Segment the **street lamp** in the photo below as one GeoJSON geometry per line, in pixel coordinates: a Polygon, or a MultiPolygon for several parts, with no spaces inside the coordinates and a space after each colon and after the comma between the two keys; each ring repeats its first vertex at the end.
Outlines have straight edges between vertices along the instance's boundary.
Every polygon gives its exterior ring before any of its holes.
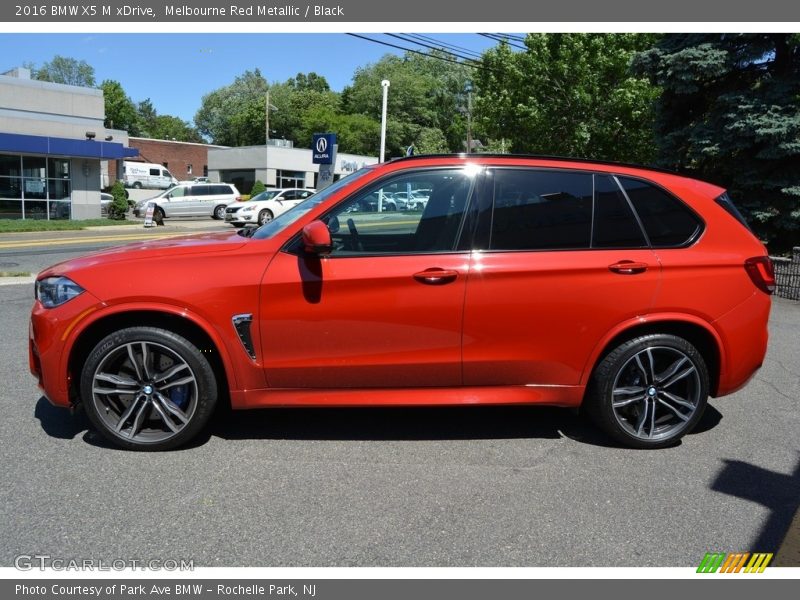
{"type": "Polygon", "coordinates": [[[467,81],[465,86],[465,90],[467,94],[467,128],[466,151],[467,154],[471,153],[472,147],[471,117],[472,97],[472,93],[473,89],[471,81],[467,81]]]}
{"type": "Polygon", "coordinates": [[[381,135],[380,152],[380,163],[384,162],[385,154],[386,132],[387,107],[388,91],[390,84],[390,80],[382,80],[381,85],[383,90],[382,107],[381,135]]]}
{"type": "Polygon", "coordinates": [[[270,110],[279,110],[269,102],[269,89],[266,93],[265,118],[265,172],[266,178],[265,185],[269,186],[268,159],[268,151],[270,134],[269,119],[270,110]]]}

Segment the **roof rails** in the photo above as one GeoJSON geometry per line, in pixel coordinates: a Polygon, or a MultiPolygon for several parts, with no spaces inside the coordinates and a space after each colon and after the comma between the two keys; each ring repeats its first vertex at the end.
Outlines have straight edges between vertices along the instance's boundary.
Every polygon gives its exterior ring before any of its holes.
{"type": "Polygon", "coordinates": [[[455,157],[465,159],[470,157],[491,158],[518,158],[595,164],[624,167],[642,169],[675,175],[685,175],[677,171],[659,167],[632,163],[584,158],[577,158],[551,155],[517,154],[477,153],[468,154],[464,153],[459,153],[455,154],[422,154],[400,157],[391,159],[390,162],[400,162],[434,158],[451,158],[455,157]]]}

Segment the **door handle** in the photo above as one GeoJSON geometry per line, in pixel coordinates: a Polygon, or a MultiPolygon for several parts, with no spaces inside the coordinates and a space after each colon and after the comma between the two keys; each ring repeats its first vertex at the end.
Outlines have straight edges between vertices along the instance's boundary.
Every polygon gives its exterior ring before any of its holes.
{"type": "Polygon", "coordinates": [[[431,268],[414,274],[413,277],[418,281],[430,285],[443,285],[455,281],[458,275],[456,271],[437,268],[431,268]]]}
{"type": "Polygon", "coordinates": [[[635,274],[639,274],[645,272],[648,268],[649,264],[645,263],[628,260],[622,260],[608,266],[609,270],[615,273],[628,275],[635,274]]]}

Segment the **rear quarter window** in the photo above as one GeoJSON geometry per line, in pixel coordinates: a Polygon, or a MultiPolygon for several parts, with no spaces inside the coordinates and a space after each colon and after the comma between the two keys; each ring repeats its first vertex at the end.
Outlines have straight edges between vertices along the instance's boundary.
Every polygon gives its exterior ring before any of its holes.
{"type": "Polygon", "coordinates": [[[702,223],[692,210],[681,201],[656,185],[641,180],[625,177],[617,177],[631,202],[644,228],[652,247],[660,248],[669,247],[677,247],[687,245],[697,237],[702,229],[702,223]]]}

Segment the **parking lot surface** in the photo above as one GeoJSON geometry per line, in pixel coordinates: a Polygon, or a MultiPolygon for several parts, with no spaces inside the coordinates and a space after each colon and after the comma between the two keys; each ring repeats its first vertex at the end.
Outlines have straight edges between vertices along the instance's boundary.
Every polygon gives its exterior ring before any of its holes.
{"type": "Polygon", "coordinates": [[[797,509],[800,495],[800,372],[800,303],[775,298],[770,325],[771,337],[767,361],[748,387],[734,395],[712,401],[699,428],[676,447],[652,452],[618,448],[579,417],[566,410],[528,407],[486,407],[390,409],[275,409],[218,416],[207,434],[189,448],[159,454],[134,453],[113,449],[87,428],[86,417],[53,407],[41,396],[27,368],[27,318],[32,302],[31,284],[0,286],[0,378],[0,458],[5,478],[0,490],[0,566],[11,566],[16,555],[42,553],[61,558],[132,559],[192,559],[199,566],[694,566],[710,551],[776,551],[797,509]]]}

